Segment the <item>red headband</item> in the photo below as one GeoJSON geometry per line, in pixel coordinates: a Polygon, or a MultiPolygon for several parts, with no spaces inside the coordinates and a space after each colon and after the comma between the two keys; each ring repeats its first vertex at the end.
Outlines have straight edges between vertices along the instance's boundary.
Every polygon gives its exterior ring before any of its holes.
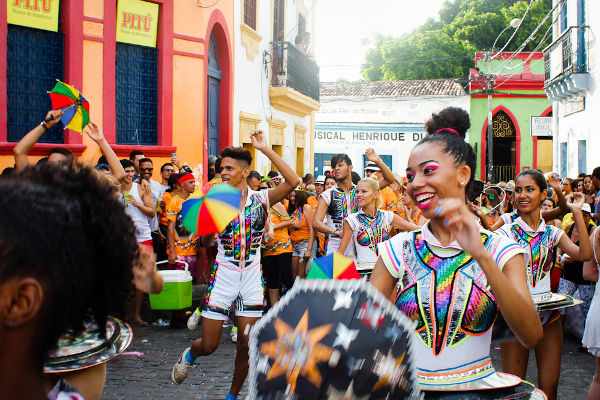
{"type": "Polygon", "coordinates": [[[450,128],[441,128],[434,132],[434,134],[435,134],[439,133],[443,131],[447,131],[452,132],[460,136],[459,132],[454,129],[450,128]]]}
{"type": "Polygon", "coordinates": [[[179,178],[177,182],[180,183],[191,180],[193,180],[196,178],[190,173],[186,173],[179,178]]]}

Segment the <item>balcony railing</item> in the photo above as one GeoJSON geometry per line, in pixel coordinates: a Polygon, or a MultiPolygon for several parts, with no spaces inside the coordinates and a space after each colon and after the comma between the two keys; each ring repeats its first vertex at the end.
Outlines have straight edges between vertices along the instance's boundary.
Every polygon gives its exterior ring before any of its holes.
{"type": "Polygon", "coordinates": [[[319,68],[316,62],[295,46],[289,42],[279,41],[277,42],[272,42],[272,76],[271,85],[278,87],[287,87],[292,88],[305,95],[319,102],[319,89],[320,85],[319,78],[319,68]]]}
{"type": "Polygon", "coordinates": [[[589,88],[588,66],[589,40],[590,30],[588,26],[569,27],[557,40],[556,40],[544,50],[545,84],[545,90],[551,100],[557,100],[580,95],[589,88]]]}

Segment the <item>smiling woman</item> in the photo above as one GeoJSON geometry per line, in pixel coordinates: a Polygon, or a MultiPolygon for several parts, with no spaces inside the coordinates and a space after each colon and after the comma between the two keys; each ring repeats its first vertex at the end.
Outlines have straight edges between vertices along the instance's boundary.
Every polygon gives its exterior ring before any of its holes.
{"type": "Polygon", "coordinates": [[[418,230],[401,233],[378,246],[379,256],[371,277],[371,283],[389,298],[398,282],[396,306],[416,323],[415,334],[417,346],[416,362],[422,387],[426,390],[469,390],[513,386],[521,380],[511,375],[496,372],[489,357],[490,344],[493,325],[499,310],[524,347],[535,346],[543,334],[525,280],[524,250],[511,240],[480,228],[475,217],[466,205],[466,191],[474,179],[475,153],[469,144],[464,141],[464,127],[469,125],[468,113],[459,109],[447,109],[451,119],[435,114],[425,126],[433,126],[432,120],[445,120],[448,125],[437,126],[434,132],[422,139],[410,154],[407,171],[407,192],[429,220],[418,230]]]}

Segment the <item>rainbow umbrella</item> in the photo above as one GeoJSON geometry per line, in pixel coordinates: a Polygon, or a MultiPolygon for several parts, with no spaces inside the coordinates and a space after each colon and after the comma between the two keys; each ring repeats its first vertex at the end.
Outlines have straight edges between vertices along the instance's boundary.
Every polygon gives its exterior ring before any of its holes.
{"type": "Polygon", "coordinates": [[[221,183],[213,186],[207,185],[202,188],[198,193],[195,193],[187,200],[183,204],[181,212],[182,216],[182,225],[199,236],[222,232],[231,221],[239,214],[239,210],[241,197],[241,191],[225,183],[221,183]]]}
{"type": "Polygon", "coordinates": [[[49,93],[53,110],[61,109],[64,113],[60,120],[66,128],[73,130],[81,133],[89,121],[89,103],[76,88],[58,80],[54,87],[49,93]]]}
{"type": "Polygon", "coordinates": [[[359,279],[361,278],[357,270],[353,260],[338,253],[334,253],[320,258],[314,259],[306,279],[333,279],[338,280],[359,279]]]}

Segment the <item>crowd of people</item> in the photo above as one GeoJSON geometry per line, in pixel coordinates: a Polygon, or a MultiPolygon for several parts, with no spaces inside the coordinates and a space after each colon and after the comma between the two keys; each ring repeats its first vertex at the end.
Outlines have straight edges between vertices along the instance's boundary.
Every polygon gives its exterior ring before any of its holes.
{"type": "Polygon", "coordinates": [[[250,169],[253,157],[246,148],[228,147],[209,159],[208,186],[225,183],[241,190],[240,213],[221,233],[198,238],[181,225],[181,205],[201,187],[198,176],[173,153],[171,161],[160,166],[160,181],[154,180],[153,160],[134,150],[128,159],[119,160],[97,125],[91,121],[83,132],[99,146],[102,156],[93,167],[80,164],[69,150],[57,147],[35,165],[29,165],[28,154],[44,132],[60,121],[61,111],[49,111],[48,120],[28,133],[14,148],[15,166],[4,170],[0,179],[0,198],[9,212],[0,222],[0,362],[8,372],[0,380],[0,398],[60,399],[60,393],[92,399],[99,398],[106,371],[104,362],[76,375],[43,373],[48,354],[55,350],[60,336],[76,334],[91,323],[102,332],[110,315],[126,318],[138,325],[148,324],[141,318],[144,293],[159,293],[164,285],[154,263],[165,259],[169,269],[188,268],[195,282],[208,285],[206,297],[194,312],[172,311],[171,326],[195,329],[201,325],[201,337],[184,350],[171,372],[172,381],[181,384],[199,358],[213,353],[219,346],[224,323],[233,323],[237,350],[228,400],[236,400],[248,373],[248,339],[250,327],[294,285],[295,279],[305,279],[313,259],[337,253],[353,259],[359,273],[416,323],[415,360],[421,385],[452,390],[501,387],[501,375],[495,371],[489,356],[492,339],[500,341],[503,371],[525,379],[530,349],[536,350],[538,386],[549,399],[555,399],[560,375],[563,329],[567,313],[583,325],[582,346],[596,358],[596,373],[589,389],[589,399],[600,399],[600,295],[595,289],[598,280],[600,221],[600,167],[572,179],[533,169],[524,170],[508,182],[483,182],[475,180],[476,158],[473,149],[464,139],[471,122],[465,110],[449,107],[432,116],[425,124],[427,134],[411,152],[404,174],[396,176],[373,149],[365,150],[366,164],[360,175],[347,154],[334,154],[328,174],[300,178],[268,144],[262,131],[251,134],[252,145],[270,160],[275,169],[264,176],[250,169]],[[576,296],[583,302],[576,313],[540,307],[554,299],[555,294],[576,296]],[[135,299],[132,315],[126,317],[127,298],[135,299]],[[27,358],[16,348],[29,350],[27,358]]]}

